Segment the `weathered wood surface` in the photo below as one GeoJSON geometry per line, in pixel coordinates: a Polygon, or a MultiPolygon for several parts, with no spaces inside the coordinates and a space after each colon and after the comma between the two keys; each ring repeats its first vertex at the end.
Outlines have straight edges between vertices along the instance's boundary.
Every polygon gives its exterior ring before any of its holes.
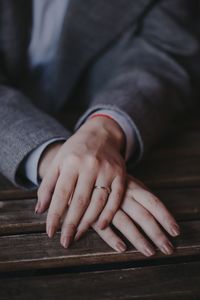
{"type": "MultiPolygon", "coordinates": [[[[114,251],[109,247],[91,230],[87,235],[67,249],[62,248],[59,242],[60,234],[58,233],[53,239],[49,239],[46,234],[40,233],[35,234],[15,235],[0,237],[0,245],[1,249],[0,258],[0,272],[21,270],[47,268],[53,268],[95,264],[133,261],[146,260],[147,258],[136,250],[130,245],[129,249],[125,253],[119,254],[114,251]]],[[[200,221],[195,221],[191,222],[181,222],[182,233],[181,236],[173,240],[176,250],[171,257],[198,256],[200,260],[200,221]]],[[[159,250],[153,259],[165,257],[159,250]]]]}
{"type": "Polygon", "coordinates": [[[33,300],[37,299],[44,300],[53,300],[58,299],[63,300],[67,299],[74,300],[80,299],[81,300],[128,300],[132,299],[165,300],[169,299],[174,300],[198,300],[200,293],[200,278],[199,274],[200,266],[200,262],[194,262],[190,263],[186,263],[158,266],[122,270],[120,269],[116,270],[96,272],[68,274],[45,276],[32,276],[29,278],[11,278],[0,280],[0,286],[1,300],[33,300]]]}
{"type": "MultiPolygon", "coordinates": [[[[35,198],[31,199],[27,199],[7,201],[8,200],[0,200],[0,235],[12,234],[43,231],[45,230],[45,226],[46,214],[42,215],[38,215],[34,214],[34,208],[37,200],[35,198]]],[[[195,220],[200,219],[200,188],[192,188],[190,189],[163,189],[154,191],[158,197],[162,200],[178,220],[195,220]]]]}

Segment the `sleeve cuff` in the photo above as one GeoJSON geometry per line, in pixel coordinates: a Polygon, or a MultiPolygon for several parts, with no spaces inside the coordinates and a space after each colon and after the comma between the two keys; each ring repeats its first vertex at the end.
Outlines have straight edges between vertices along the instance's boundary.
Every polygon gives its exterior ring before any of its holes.
{"type": "Polygon", "coordinates": [[[39,184],[38,171],[38,166],[40,158],[47,146],[58,141],[65,141],[66,139],[62,137],[58,138],[54,138],[49,140],[41,145],[35,149],[31,151],[31,152],[26,158],[23,163],[22,168],[22,172],[25,177],[30,181],[37,186],[39,184]]]}
{"type": "Polygon", "coordinates": [[[125,135],[126,139],[125,159],[126,161],[135,153],[138,148],[138,142],[134,127],[132,123],[126,115],[126,114],[119,110],[119,111],[110,108],[103,109],[105,108],[99,108],[95,110],[90,112],[91,113],[86,112],[81,118],[76,125],[75,130],[77,130],[88,118],[97,113],[105,114],[106,115],[111,117],[114,121],[118,123],[118,124],[122,129],[125,135]]]}

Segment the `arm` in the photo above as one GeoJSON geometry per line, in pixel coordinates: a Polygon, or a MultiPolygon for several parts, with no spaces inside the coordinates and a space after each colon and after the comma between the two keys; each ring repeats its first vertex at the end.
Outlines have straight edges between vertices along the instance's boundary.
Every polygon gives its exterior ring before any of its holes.
{"type": "Polygon", "coordinates": [[[135,35],[131,27],[112,47],[107,50],[104,58],[99,59],[94,65],[90,74],[90,78],[89,82],[90,90],[88,94],[90,102],[90,107],[84,116],[85,117],[93,112],[100,107],[121,111],[128,116],[134,127],[140,146],[140,153],[139,158],[141,158],[149,149],[166,131],[170,127],[173,120],[191,108],[194,102],[194,93],[198,85],[197,84],[200,79],[200,73],[198,67],[200,64],[199,45],[199,41],[194,29],[197,19],[195,12],[195,1],[191,3],[182,0],[175,1],[159,1],[148,13],[141,21],[140,28],[135,35]],[[105,79],[104,84],[98,85],[104,77],[105,79]],[[102,68],[102,65],[108,65],[110,69],[106,68],[102,68]],[[112,72],[108,71],[112,68],[112,72]]]}
{"type": "Polygon", "coordinates": [[[28,98],[19,91],[11,86],[8,80],[2,73],[0,68],[0,120],[1,118],[0,127],[0,138],[1,142],[0,153],[0,172],[15,184],[24,187],[33,187],[33,185],[22,176],[20,174],[20,165],[29,153],[43,143],[53,138],[62,136],[67,139],[71,134],[67,130],[51,117],[34,106],[28,98]]]}

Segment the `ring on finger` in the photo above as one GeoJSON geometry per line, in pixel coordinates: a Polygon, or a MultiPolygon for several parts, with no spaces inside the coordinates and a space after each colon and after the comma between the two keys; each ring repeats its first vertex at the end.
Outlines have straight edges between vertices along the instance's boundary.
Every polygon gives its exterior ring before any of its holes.
{"type": "Polygon", "coordinates": [[[110,188],[105,186],[100,186],[96,185],[95,184],[94,189],[101,189],[105,191],[108,195],[111,193],[111,189],[110,188]]]}

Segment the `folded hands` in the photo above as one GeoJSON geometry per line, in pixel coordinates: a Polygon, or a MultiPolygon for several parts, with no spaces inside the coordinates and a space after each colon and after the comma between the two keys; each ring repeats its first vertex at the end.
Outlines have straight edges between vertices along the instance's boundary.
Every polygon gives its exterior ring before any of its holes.
{"type": "Polygon", "coordinates": [[[36,207],[36,213],[43,213],[48,209],[46,228],[49,237],[53,237],[56,231],[61,227],[61,244],[66,248],[75,240],[79,240],[89,227],[93,228],[105,242],[118,252],[122,252],[126,250],[126,245],[113,229],[110,224],[112,224],[142,253],[147,256],[151,256],[156,252],[151,242],[155,245],[165,254],[171,254],[173,251],[173,246],[166,235],[165,231],[173,237],[179,235],[180,231],[179,226],[173,217],[161,201],[155,196],[140,182],[126,173],[125,163],[122,154],[125,142],[123,133],[115,121],[104,118],[95,118],[88,121],[69,139],[65,143],[52,145],[46,150],[41,159],[39,167],[39,173],[42,179],[41,185],[38,190],[38,201],[36,207]],[[94,188],[97,186],[106,188],[94,188]]]}

